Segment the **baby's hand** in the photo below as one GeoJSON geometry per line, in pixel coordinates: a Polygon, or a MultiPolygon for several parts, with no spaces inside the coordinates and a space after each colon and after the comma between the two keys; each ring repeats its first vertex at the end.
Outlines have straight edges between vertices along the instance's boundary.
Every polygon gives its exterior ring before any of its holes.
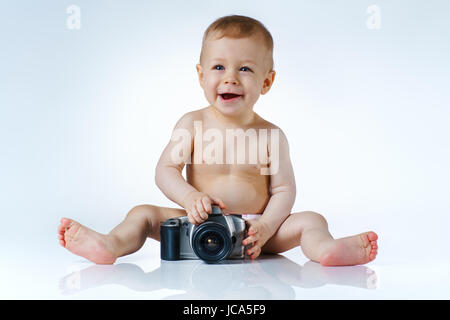
{"type": "Polygon", "coordinates": [[[263,223],[258,220],[248,220],[245,222],[249,225],[248,232],[248,237],[241,242],[245,246],[249,244],[254,244],[251,248],[247,250],[247,253],[253,261],[255,259],[261,254],[261,249],[264,245],[270,238],[270,233],[268,227],[263,223]]]}
{"type": "Polygon", "coordinates": [[[214,197],[208,195],[202,192],[191,192],[187,197],[185,201],[185,208],[189,222],[196,225],[202,223],[208,218],[208,214],[212,213],[212,204],[218,204],[222,210],[226,208],[225,204],[221,199],[214,197]]]}

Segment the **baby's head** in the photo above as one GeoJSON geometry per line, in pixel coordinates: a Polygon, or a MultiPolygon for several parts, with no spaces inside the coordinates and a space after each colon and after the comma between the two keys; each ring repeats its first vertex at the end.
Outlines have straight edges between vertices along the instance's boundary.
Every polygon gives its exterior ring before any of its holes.
{"type": "Polygon", "coordinates": [[[210,25],[204,33],[200,61],[197,65],[197,70],[202,88],[209,103],[222,113],[231,116],[238,116],[252,109],[260,95],[268,92],[273,82],[275,74],[273,67],[273,39],[268,30],[257,20],[243,16],[233,15],[219,18],[210,25]],[[231,95],[223,95],[227,92],[231,95]]]}

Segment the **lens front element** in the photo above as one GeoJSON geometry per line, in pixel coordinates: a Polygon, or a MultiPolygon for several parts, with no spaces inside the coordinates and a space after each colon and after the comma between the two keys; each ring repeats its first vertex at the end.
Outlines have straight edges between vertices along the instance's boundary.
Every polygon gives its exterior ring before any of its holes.
{"type": "Polygon", "coordinates": [[[223,225],[212,222],[205,222],[196,228],[193,235],[192,248],[195,254],[201,259],[207,262],[216,262],[227,258],[232,249],[232,242],[228,231],[223,225]]]}
{"type": "Polygon", "coordinates": [[[223,247],[224,243],[223,238],[214,232],[207,232],[201,237],[200,242],[201,250],[205,252],[210,255],[215,255],[220,252],[220,251],[223,247]]]}

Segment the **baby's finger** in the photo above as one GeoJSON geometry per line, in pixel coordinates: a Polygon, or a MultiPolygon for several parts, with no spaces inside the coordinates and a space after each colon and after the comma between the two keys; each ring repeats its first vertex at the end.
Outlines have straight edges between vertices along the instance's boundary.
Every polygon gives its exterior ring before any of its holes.
{"type": "Polygon", "coordinates": [[[261,251],[260,247],[257,245],[256,245],[251,248],[247,250],[247,254],[253,259],[255,259],[258,255],[259,257],[259,255],[261,251]]]}
{"type": "Polygon", "coordinates": [[[206,220],[208,217],[208,216],[203,206],[202,200],[200,199],[198,199],[196,203],[197,213],[198,211],[200,218],[201,216],[202,221],[206,220]]]}
{"type": "Polygon", "coordinates": [[[192,212],[191,210],[186,210],[187,214],[188,220],[191,224],[195,224],[195,221],[193,217],[192,212]]]}
{"type": "Polygon", "coordinates": [[[211,203],[211,199],[208,197],[203,197],[202,199],[202,203],[204,208],[206,212],[210,214],[212,211],[211,203]]]}
{"type": "Polygon", "coordinates": [[[213,200],[215,204],[220,205],[218,206],[222,209],[226,209],[226,206],[224,202],[219,198],[215,197],[211,197],[212,201],[213,200]]]}
{"type": "Polygon", "coordinates": [[[243,246],[244,245],[248,245],[248,244],[256,242],[258,239],[259,241],[259,236],[260,235],[256,234],[255,235],[247,237],[247,238],[242,241],[243,246]]]}
{"type": "Polygon", "coordinates": [[[196,221],[195,221],[191,212],[191,211],[190,209],[187,213],[188,221],[192,224],[196,224],[196,221]]]}
{"type": "Polygon", "coordinates": [[[199,224],[203,221],[202,220],[200,217],[195,205],[194,205],[191,210],[191,215],[193,218],[195,222],[193,223],[195,224],[199,224]]]}
{"type": "Polygon", "coordinates": [[[248,234],[251,235],[255,235],[258,231],[257,227],[253,225],[251,225],[248,230],[248,234]]]}
{"type": "Polygon", "coordinates": [[[249,257],[253,260],[256,259],[260,254],[261,253],[261,249],[260,249],[252,255],[249,257]]]}

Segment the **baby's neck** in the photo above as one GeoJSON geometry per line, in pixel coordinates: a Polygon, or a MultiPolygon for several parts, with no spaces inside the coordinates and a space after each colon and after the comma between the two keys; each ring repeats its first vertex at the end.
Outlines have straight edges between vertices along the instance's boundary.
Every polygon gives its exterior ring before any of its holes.
{"type": "Polygon", "coordinates": [[[226,125],[241,127],[245,127],[250,125],[254,122],[256,114],[253,110],[250,110],[243,112],[237,116],[232,116],[223,114],[212,105],[210,105],[209,108],[214,115],[218,120],[226,125]]]}

